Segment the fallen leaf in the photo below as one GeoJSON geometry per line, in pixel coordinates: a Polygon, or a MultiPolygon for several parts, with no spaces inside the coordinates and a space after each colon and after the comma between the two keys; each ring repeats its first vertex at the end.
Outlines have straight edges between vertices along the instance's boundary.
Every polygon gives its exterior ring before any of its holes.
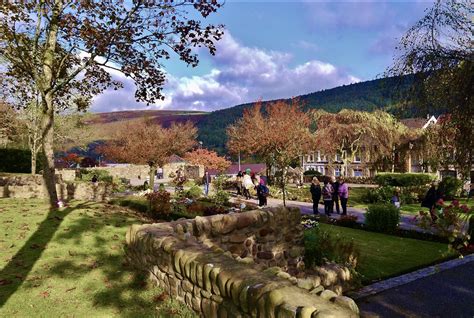
{"type": "Polygon", "coordinates": [[[41,296],[44,298],[46,298],[50,296],[50,293],[48,291],[44,291],[40,293],[40,297],[41,296]]]}
{"type": "Polygon", "coordinates": [[[166,300],[169,296],[164,292],[154,297],[154,301],[157,302],[161,302],[166,300]]]}

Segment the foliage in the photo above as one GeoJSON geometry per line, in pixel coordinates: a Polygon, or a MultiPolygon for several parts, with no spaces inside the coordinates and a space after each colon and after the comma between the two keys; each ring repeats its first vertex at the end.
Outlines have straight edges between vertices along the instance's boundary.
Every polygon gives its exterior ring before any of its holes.
{"type": "Polygon", "coordinates": [[[150,204],[150,213],[153,218],[158,219],[166,216],[171,213],[171,205],[170,200],[171,196],[169,192],[165,191],[156,191],[158,192],[153,192],[146,195],[147,198],[150,204]]]}
{"type": "Polygon", "coordinates": [[[297,99],[292,99],[290,103],[279,101],[266,105],[264,111],[260,102],[252,108],[245,111],[243,117],[227,128],[227,134],[229,138],[227,146],[232,153],[237,153],[256,154],[262,157],[269,165],[274,166],[281,176],[279,181],[283,194],[283,202],[285,206],[285,190],[287,169],[289,165],[303,153],[311,147],[312,141],[312,136],[310,130],[311,121],[307,113],[302,110],[302,106],[297,99]]]}
{"type": "Polygon", "coordinates": [[[228,192],[224,190],[216,190],[216,191],[212,196],[211,198],[214,203],[218,206],[225,206],[229,204],[229,199],[230,197],[228,192]]]}
{"type": "Polygon", "coordinates": [[[304,259],[306,268],[310,268],[316,265],[322,265],[328,262],[335,262],[347,266],[349,266],[355,269],[357,265],[357,261],[359,256],[359,252],[355,246],[354,241],[334,237],[326,231],[322,230],[318,225],[304,232],[304,237],[305,254],[304,259]]]}
{"type": "Polygon", "coordinates": [[[204,209],[203,214],[205,216],[210,216],[219,214],[223,214],[227,213],[226,209],[223,206],[219,205],[214,205],[210,206],[206,206],[204,209]]]}
{"type": "Polygon", "coordinates": [[[344,177],[346,183],[359,184],[375,184],[375,179],[372,177],[344,177]]]}
{"type": "MultiPolygon", "coordinates": [[[[31,173],[31,151],[23,149],[0,148],[0,172],[25,173],[31,173]]],[[[44,155],[40,154],[36,163],[36,169],[39,171],[41,168],[44,161],[44,155]]]]}
{"type": "Polygon", "coordinates": [[[219,156],[216,152],[201,148],[202,149],[196,149],[192,151],[185,154],[184,159],[188,162],[195,165],[201,165],[205,167],[205,169],[213,170],[217,170],[218,172],[222,172],[226,170],[232,163],[225,158],[219,156]]]}
{"type": "Polygon", "coordinates": [[[375,176],[375,180],[378,185],[383,186],[407,187],[412,186],[421,186],[426,185],[430,183],[435,180],[436,176],[432,174],[418,173],[379,173],[375,176]]]}
{"type": "Polygon", "coordinates": [[[99,169],[80,169],[78,174],[76,178],[77,179],[82,181],[91,182],[92,179],[94,175],[96,175],[98,179],[99,182],[113,182],[113,178],[107,170],[99,169]]]}
{"type": "Polygon", "coordinates": [[[0,100],[0,148],[4,148],[5,147],[16,139],[18,138],[19,130],[19,121],[17,115],[10,105],[0,100]]]}
{"type": "Polygon", "coordinates": [[[306,170],[308,171],[304,171],[303,175],[306,176],[322,176],[322,173],[318,172],[320,171],[312,170],[306,170]]]}
{"type": "Polygon", "coordinates": [[[365,223],[369,229],[379,232],[388,233],[393,233],[397,228],[400,221],[400,211],[394,205],[390,204],[373,204],[369,206],[365,215],[365,223]]]}
{"type": "Polygon", "coordinates": [[[402,205],[408,204],[419,203],[424,197],[428,188],[427,186],[396,187],[390,186],[383,186],[375,189],[366,189],[362,196],[362,202],[367,203],[390,203],[392,198],[396,191],[399,191],[400,201],[402,205]]]}
{"type": "Polygon", "coordinates": [[[194,200],[199,198],[202,196],[203,190],[199,186],[194,184],[186,191],[185,195],[186,197],[194,200]]]}
{"type": "Polygon", "coordinates": [[[434,229],[440,235],[448,239],[450,248],[458,251],[468,245],[470,238],[469,228],[467,228],[470,219],[474,213],[474,208],[470,208],[466,205],[461,205],[458,200],[453,200],[450,205],[445,205],[444,201],[441,198],[436,204],[436,213],[437,217],[434,221],[427,211],[420,211],[418,215],[414,217],[413,222],[423,229],[430,230],[434,229]]]}
{"type": "Polygon", "coordinates": [[[445,144],[443,137],[437,144],[448,147],[457,155],[451,157],[451,162],[463,172],[463,176],[467,178],[473,163],[474,139],[474,108],[472,94],[472,89],[474,82],[474,70],[472,38],[472,3],[467,0],[451,0],[443,1],[439,0],[434,3],[432,8],[426,11],[426,15],[410,28],[401,39],[394,65],[388,70],[387,74],[396,75],[415,74],[415,81],[416,85],[406,99],[419,105],[419,111],[424,116],[427,108],[440,112],[448,113],[447,118],[440,123],[441,131],[453,141],[445,144]]]}
{"type": "Polygon", "coordinates": [[[452,200],[454,197],[458,197],[460,194],[462,189],[463,183],[463,181],[458,179],[454,177],[447,176],[442,179],[442,180],[439,184],[438,189],[443,195],[444,199],[448,200],[452,200]]]}

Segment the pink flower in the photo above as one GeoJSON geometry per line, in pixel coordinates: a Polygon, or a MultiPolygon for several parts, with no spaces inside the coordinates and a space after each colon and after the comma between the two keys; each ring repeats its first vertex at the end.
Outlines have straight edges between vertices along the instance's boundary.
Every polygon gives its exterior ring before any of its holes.
{"type": "Polygon", "coordinates": [[[459,201],[457,200],[453,200],[452,202],[452,206],[453,205],[456,207],[460,206],[459,205],[459,201]]]}
{"type": "Polygon", "coordinates": [[[437,202],[437,205],[443,206],[444,205],[444,201],[441,197],[437,202]]]}
{"type": "Polygon", "coordinates": [[[468,213],[470,209],[466,206],[468,205],[462,205],[460,208],[465,212],[463,213],[468,213]]]}

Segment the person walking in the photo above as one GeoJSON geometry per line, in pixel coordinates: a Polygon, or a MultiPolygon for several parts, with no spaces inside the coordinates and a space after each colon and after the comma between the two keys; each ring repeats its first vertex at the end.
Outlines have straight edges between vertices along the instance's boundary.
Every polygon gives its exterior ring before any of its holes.
{"type": "Polygon", "coordinates": [[[254,187],[250,174],[250,169],[248,169],[244,172],[243,179],[243,187],[244,195],[247,200],[250,199],[251,199],[250,193],[250,189],[254,187]]]}
{"type": "Polygon", "coordinates": [[[421,204],[422,207],[424,207],[428,208],[433,222],[437,221],[438,216],[437,218],[435,211],[437,201],[442,198],[442,194],[440,193],[439,189],[437,189],[438,184],[435,180],[431,185],[430,189],[427,192],[421,204]]]}
{"type": "Polygon", "coordinates": [[[313,213],[316,215],[320,214],[319,213],[318,207],[321,196],[321,192],[322,192],[321,188],[320,183],[317,177],[313,177],[310,189],[311,194],[313,203],[313,213]]]}
{"type": "Polygon", "coordinates": [[[331,208],[331,213],[334,213],[334,207],[335,205],[336,209],[337,214],[340,214],[339,195],[339,190],[340,182],[334,177],[333,176],[331,180],[332,182],[333,194],[331,208]]]}
{"type": "Polygon", "coordinates": [[[210,172],[206,171],[203,177],[204,192],[206,197],[208,196],[209,192],[210,182],[210,178],[209,173],[210,172]]]}
{"type": "Polygon", "coordinates": [[[401,205],[400,195],[400,191],[397,187],[394,191],[394,193],[391,199],[391,204],[395,206],[396,208],[400,209],[401,205]]]}
{"type": "Polygon", "coordinates": [[[331,212],[332,212],[333,196],[334,190],[329,180],[325,179],[324,184],[324,186],[322,190],[322,194],[325,208],[325,212],[326,216],[330,216],[331,212]]]}
{"type": "Polygon", "coordinates": [[[259,183],[256,188],[258,200],[259,202],[259,208],[262,208],[266,206],[267,204],[267,198],[269,191],[268,187],[265,184],[263,179],[260,179],[259,183]]]}
{"type": "Polygon", "coordinates": [[[342,211],[342,215],[347,215],[347,206],[349,194],[349,188],[343,177],[340,177],[338,191],[338,195],[340,199],[341,203],[342,211]]]}
{"type": "Polygon", "coordinates": [[[236,181],[237,195],[239,195],[239,196],[243,194],[242,187],[243,176],[242,171],[239,171],[236,177],[236,181]]]}

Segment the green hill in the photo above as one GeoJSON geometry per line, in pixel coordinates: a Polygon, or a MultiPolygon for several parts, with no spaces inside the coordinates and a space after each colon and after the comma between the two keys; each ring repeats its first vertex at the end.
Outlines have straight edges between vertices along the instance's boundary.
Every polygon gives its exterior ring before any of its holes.
{"type": "MultiPolygon", "coordinates": [[[[305,106],[305,109],[322,109],[331,112],[336,112],[344,108],[368,111],[372,111],[378,109],[382,109],[392,113],[396,113],[399,117],[409,117],[413,112],[405,110],[402,114],[399,106],[404,96],[406,96],[413,81],[413,77],[392,77],[388,78],[379,79],[347,85],[299,96],[297,96],[305,106]]],[[[202,118],[197,124],[199,131],[199,139],[208,148],[212,148],[224,154],[226,139],[226,127],[242,116],[244,109],[251,107],[254,103],[247,103],[228,108],[215,111],[202,118]]],[[[262,103],[264,105],[270,101],[266,101],[262,103]]]]}

